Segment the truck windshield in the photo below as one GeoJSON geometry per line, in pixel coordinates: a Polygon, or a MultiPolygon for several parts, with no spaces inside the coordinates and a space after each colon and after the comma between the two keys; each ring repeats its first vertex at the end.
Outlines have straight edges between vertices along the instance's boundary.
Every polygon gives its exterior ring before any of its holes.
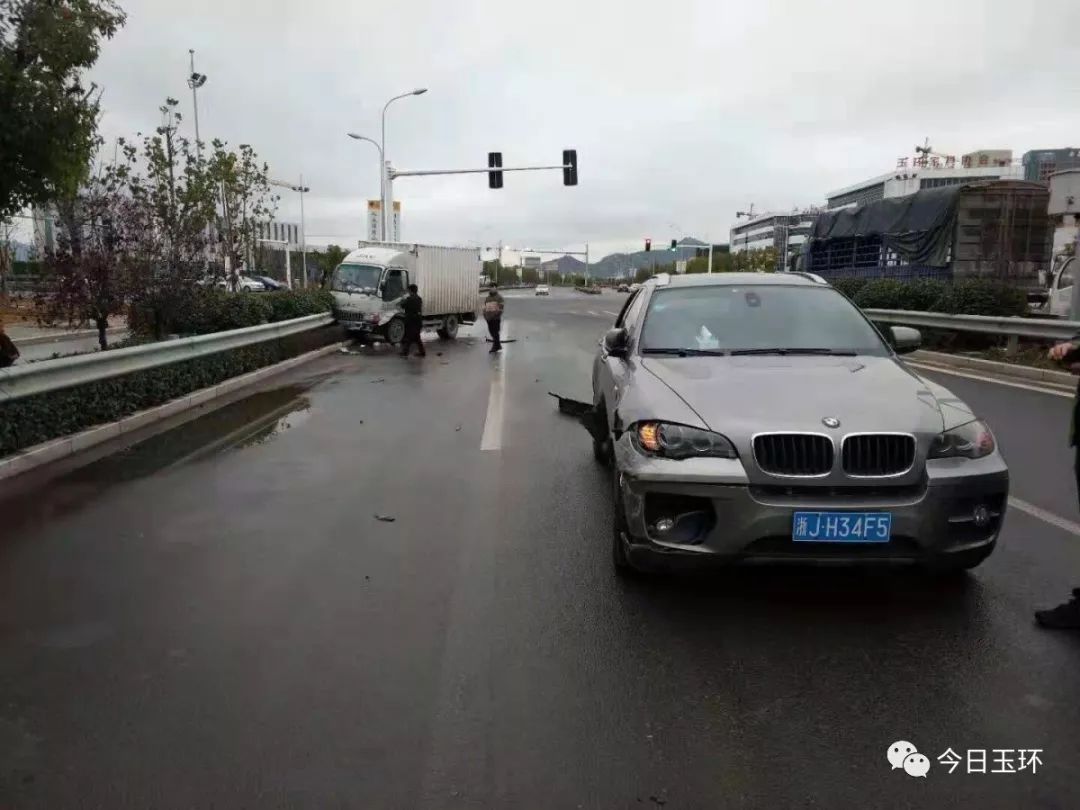
{"type": "Polygon", "coordinates": [[[375,294],[383,271],[382,267],[370,265],[352,264],[342,264],[335,271],[331,285],[331,290],[335,291],[352,293],[375,294]]]}

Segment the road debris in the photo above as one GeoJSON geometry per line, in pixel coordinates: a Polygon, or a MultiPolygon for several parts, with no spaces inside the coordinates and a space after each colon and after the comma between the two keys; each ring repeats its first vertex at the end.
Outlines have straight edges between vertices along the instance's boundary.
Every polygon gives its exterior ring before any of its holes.
{"type": "Polygon", "coordinates": [[[362,354],[361,352],[350,349],[347,347],[343,346],[339,349],[339,353],[347,355],[353,355],[357,356],[362,354]]]}
{"type": "Polygon", "coordinates": [[[606,440],[599,415],[595,407],[587,403],[558,395],[551,391],[547,393],[558,401],[559,412],[577,418],[595,440],[602,442],[606,440]]]}
{"type": "Polygon", "coordinates": [[[385,382],[385,378],[377,378],[370,381],[372,383],[381,383],[385,382]]]}
{"type": "Polygon", "coordinates": [[[373,516],[377,520],[383,522],[395,522],[396,518],[392,516],[376,514],[373,516]]]}

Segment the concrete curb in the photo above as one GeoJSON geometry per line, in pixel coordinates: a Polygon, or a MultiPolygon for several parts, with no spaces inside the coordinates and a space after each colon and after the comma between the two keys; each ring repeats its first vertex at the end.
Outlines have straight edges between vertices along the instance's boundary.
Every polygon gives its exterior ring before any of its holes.
{"type": "Polygon", "coordinates": [[[1041,369],[1017,364],[1000,362],[925,350],[919,350],[906,356],[905,359],[950,368],[963,369],[985,373],[1007,378],[1038,382],[1051,385],[1072,388],[1076,387],[1076,376],[1068,372],[1041,369]]]}
{"type": "MultiPolygon", "coordinates": [[[[17,346],[33,346],[51,343],[57,343],[88,338],[97,338],[97,330],[79,330],[77,331],[65,332],[49,335],[20,339],[12,337],[17,346]]],[[[123,327],[114,327],[106,330],[106,336],[111,336],[128,331],[123,327]]]]}
{"type": "Polygon", "coordinates": [[[244,387],[260,381],[304,363],[337,352],[345,343],[338,342],[321,348],[222,382],[110,423],[95,426],[81,432],[34,446],[0,460],[0,480],[10,478],[89,449],[107,441],[143,428],[194,408],[214,409],[213,401],[244,387]]]}

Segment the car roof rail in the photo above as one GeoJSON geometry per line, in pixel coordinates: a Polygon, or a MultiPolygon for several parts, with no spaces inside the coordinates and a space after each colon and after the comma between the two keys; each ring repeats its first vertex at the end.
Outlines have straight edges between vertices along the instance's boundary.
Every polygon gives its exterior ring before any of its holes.
{"type": "Polygon", "coordinates": [[[796,275],[815,282],[816,283],[828,285],[830,283],[818,274],[802,271],[789,271],[789,275],[796,275]]]}

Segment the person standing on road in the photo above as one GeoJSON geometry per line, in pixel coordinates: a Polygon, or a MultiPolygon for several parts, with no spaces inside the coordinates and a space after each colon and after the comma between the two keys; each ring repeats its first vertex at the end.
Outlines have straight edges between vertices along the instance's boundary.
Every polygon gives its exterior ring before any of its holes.
{"type": "Polygon", "coordinates": [[[495,353],[501,351],[502,347],[500,340],[501,321],[505,305],[504,300],[497,290],[497,286],[493,284],[483,305],[483,313],[486,320],[493,345],[489,353],[495,353]]]}
{"type": "MultiPolygon", "coordinates": [[[[1072,589],[1072,599],[1052,609],[1035,611],[1036,622],[1044,628],[1057,629],[1080,629],[1080,587],[1072,589]]],[[[1074,373],[1080,373],[1080,334],[1071,341],[1058,344],[1051,348],[1048,354],[1050,359],[1066,363],[1074,373]]],[[[1070,445],[1075,448],[1074,472],[1078,491],[1078,500],[1080,500],[1080,386],[1074,399],[1070,430],[1070,445]]]]}
{"type": "Polygon", "coordinates": [[[405,331],[401,346],[401,357],[408,357],[411,346],[414,342],[418,349],[418,357],[426,357],[426,352],[421,337],[423,325],[422,310],[422,299],[418,294],[418,286],[411,283],[408,287],[408,293],[404,298],[401,305],[404,312],[405,331]]]}
{"type": "Polygon", "coordinates": [[[19,351],[4,329],[4,324],[2,319],[0,319],[0,368],[4,368],[13,365],[20,355],[19,351]]]}

